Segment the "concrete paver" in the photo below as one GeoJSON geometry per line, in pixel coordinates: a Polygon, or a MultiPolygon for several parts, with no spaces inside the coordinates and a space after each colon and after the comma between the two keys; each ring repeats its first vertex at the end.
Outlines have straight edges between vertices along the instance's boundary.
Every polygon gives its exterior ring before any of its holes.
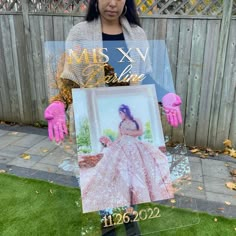
{"type": "Polygon", "coordinates": [[[41,135],[31,134],[29,134],[25,136],[20,139],[13,144],[16,146],[17,146],[29,148],[38,143],[42,140],[46,138],[45,137],[41,135]]]}

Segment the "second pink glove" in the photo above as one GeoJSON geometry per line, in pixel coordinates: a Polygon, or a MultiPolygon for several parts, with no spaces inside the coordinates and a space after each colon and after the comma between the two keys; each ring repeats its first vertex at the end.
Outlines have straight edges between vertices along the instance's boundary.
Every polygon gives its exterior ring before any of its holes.
{"type": "Polygon", "coordinates": [[[44,116],[44,117],[48,122],[48,135],[50,140],[54,140],[57,142],[63,141],[65,133],[67,135],[68,133],[66,125],[66,121],[65,106],[62,102],[58,101],[56,101],[52,103],[45,109],[44,116]]]}
{"type": "Polygon", "coordinates": [[[182,124],[182,117],[181,113],[180,106],[182,103],[182,102],[181,98],[177,95],[173,93],[168,93],[162,98],[162,102],[163,106],[166,116],[168,122],[171,126],[176,127],[182,124]]]}

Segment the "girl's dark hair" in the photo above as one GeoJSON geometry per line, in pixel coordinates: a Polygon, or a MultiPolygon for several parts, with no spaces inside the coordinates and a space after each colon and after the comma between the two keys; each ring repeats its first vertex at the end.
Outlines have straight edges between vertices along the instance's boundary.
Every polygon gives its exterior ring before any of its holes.
{"type": "MultiPolygon", "coordinates": [[[[141,27],[140,21],[138,15],[136,5],[134,0],[126,0],[125,6],[127,7],[127,10],[124,16],[125,16],[130,24],[134,24],[139,26],[141,27]]],[[[86,20],[86,21],[90,22],[98,18],[99,16],[99,12],[97,8],[98,8],[98,0],[90,0],[88,4],[88,10],[85,18],[86,20]]]]}
{"type": "MultiPolygon", "coordinates": [[[[137,130],[139,130],[139,126],[137,122],[133,117],[131,114],[130,108],[126,105],[122,104],[119,108],[119,112],[123,112],[129,119],[135,123],[137,130]]],[[[122,122],[121,120],[119,127],[121,127],[121,125],[124,120],[122,122]]]]}

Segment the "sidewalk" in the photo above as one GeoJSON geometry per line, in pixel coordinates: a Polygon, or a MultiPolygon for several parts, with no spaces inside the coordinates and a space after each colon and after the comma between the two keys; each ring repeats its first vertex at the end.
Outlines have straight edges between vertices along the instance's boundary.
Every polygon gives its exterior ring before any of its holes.
{"type": "MultiPolygon", "coordinates": [[[[0,125],[0,169],[3,169],[10,173],[20,176],[32,178],[42,179],[56,183],[69,186],[78,186],[77,180],[73,172],[64,171],[57,167],[62,161],[71,156],[56,144],[49,141],[47,135],[47,130],[31,127],[10,126],[0,125]],[[29,154],[31,158],[27,161],[20,157],[24,153],[29,154]]],[[[187,185],[176,195],[177,207],[192,207],[194,210],[205,211],[210,213],[236,218],[236,191],[226,188],[225,183],[234,181],[229,171],[233,168],[236,168],[236,159],[222,155],[214,158],[202,159],[198,157],[188,155],[192,177],[191,182],[187,185]],[[190,206],[186,205],[186,199],[191,199],[190,206]]]]}

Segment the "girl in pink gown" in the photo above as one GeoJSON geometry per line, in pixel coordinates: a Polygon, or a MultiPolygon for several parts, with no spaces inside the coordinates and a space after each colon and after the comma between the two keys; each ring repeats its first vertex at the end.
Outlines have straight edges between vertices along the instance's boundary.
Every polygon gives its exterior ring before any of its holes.
{"type": "Polygon", "coordinates": [[[140,121],[132,117],[129,107],[125,105],[121,105],[119,109],[119,113],[122,120],[119,126],[119,135],[118,139],[105,148],[103,157],[93,169],[87,177],[83,174],[85,170],[81,170],[81,185],[83,212],[87,212],[96,211],[108,208],[114,208],[119,207],[172,198],[173,194],[167,157],[156,147],[149,143],[141,142],[137,137],[142,135],[143,133],[142,125],[140,121]]]}

